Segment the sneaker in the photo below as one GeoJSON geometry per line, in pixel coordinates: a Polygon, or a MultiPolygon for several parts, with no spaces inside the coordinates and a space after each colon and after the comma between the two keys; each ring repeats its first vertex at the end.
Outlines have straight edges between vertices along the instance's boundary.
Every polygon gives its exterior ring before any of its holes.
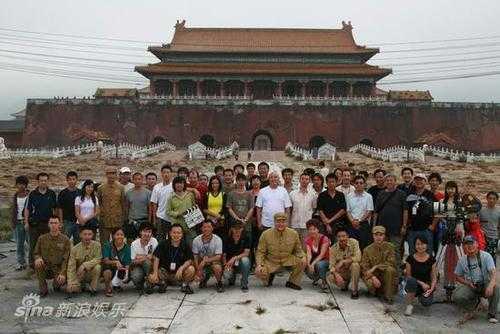
{"type": "Polygon", "coordinates": [[[301,290],[303,289],[299,286],[289,281],[287,281],[285,286],[288,288],[296,290],[301,290]]]}
{"type": "Polygon", "coordinates": [[[217,282],[216,287],[217,292],[220,293],[224,292],[224,287],[222,282],[217,282]]]}
{"type": "Polygon", "coordinates": [[[275,274],[273,273],[269,275],[267,286],[268,287],[272,286],[275,276],[275,274]]]}
{"type": "Polygon", "coordinates": [[[165,293],[167,289],[167,288],[166,284],[160,284],[159,287],[158,292],[161,293],[165,293]]]}
{"type": "Polygon", "coordinates": [[[184,291],[182,291],[186,294],[192,294],[194,293],[192,289],[189,285],[187,285],[184,287],[184,291]]]}
{"type": "Polygon", "coordinates": [[[351,294],[351,299],[356,300],[359,298],[359,292],[357,291],[352,291],[351,294]]]}
{"type": "Polygon", "coordinates": [[[249,291],[248,286],[245,285],[241,287],[242,292],[246,292],[245,293],[249,291]]]}
{"type": "Polygon", "coordinates": [[[489,314],[488,315],[488,319],[489,323],[495,324],[498,323],[498,320],[497,320],[495,315],[489,314]]]}
{"type": "Polygon", "coordinates": [[[407,304],[404,314],[406,316],[411,316],[413,312],[413,305],[409,304],[408,306],[407,304]]]}
{"type": "Polygon", "coordinates": [[[208,279],[204,278],[199,282],[199,289],[203,289],[207,287],[207,285],[208,279]]]}
{"type": "Polygon", "coordinates": [[[16,271],[21,271],[25,269],[26,267],[26,265],[21,264],[17,264],[15,268],[16,271]]]}
{"type": "Polygon", "coordinates": [[[92,289],[89,289],[89,293],[90,297],[95,297],[97,295],[97,291],[92,289]]]}
{"type": "Polygon", "coordinates": [[[149,285],[146,285],[144,291],[145,293],[149,295],[153,293],[153,287],[149,285]]]}

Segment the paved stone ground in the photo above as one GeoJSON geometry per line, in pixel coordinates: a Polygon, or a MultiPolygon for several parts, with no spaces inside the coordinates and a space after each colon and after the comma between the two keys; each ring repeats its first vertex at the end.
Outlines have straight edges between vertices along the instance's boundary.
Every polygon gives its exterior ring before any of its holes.
{"type": "MultiPolygon", "coordinates": [[[[375,299],[362,295],[358,301],[351,301],[349,294],[332,287],[332,293],[321,293],[305,277],[302,292],[285,289],[286,273],[277,277],[273,288],[265,288],[251,275],[249,293],[242,293],[237,286],[228,288],[225,293],[219,294],[214,289],[212,280],[207,289],[200,290],[195,287],[195,295],[184,295],[175,287],[169,287],[166,294],[138,295],[131,286],[109,299],[101,293],[92,298],[86,293],[70,299],[62,293],[54,293],[41,300],[39,306],[51,306],[56,309],[63,303],[90,303],[111,303],[100,317],[75,315],[75,308],[70,314],[61,317],[49,316],[32,316],[25,322],[23,317],[15,316],[16,308],[20,306],[24,295],[37,292],[36,281],[27,277],[26,272],[14,272],[15,255],[13,242],[0,243],[0,254],[8,256],[0,259],[0,333],[90,333],[94,334],[105,333],[277,333],[466,333],[496,334],[500,332],[500,326],[487,323],[485,313],[461,326],[457,325],[464,311],[455,305],[438,303],[428,308],[416,307],[414,317],[408,318],[402,314],[404,306],[400,296],[391,307],[375,299]],[[122,311],[113,313],[113,304],[125,307],[122,311]],[[262,314],[257,314],[258,307],[264,310],[262,314]]],[[[437,301],[444,300],[442,294],[438,292],[437,301]]]]}

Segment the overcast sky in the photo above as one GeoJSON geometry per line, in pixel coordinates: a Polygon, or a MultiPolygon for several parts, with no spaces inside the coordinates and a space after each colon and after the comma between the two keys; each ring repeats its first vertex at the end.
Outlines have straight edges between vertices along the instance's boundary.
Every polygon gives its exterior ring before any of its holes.
{"type": "MultiPolygon", "coordinates": [[[[439,61],[433,64],[393,66],[395,74],[380,82],[500,71],[500,25],[498,21],[500,1],[489,0],[461,1],[454,0],[412,1],[391,0],[347,1],[327,0],[323,1],[257,0],[248,1],[222,0],[207,1],[197,0],[170,1],[94,0],[76,1],[64,0],[1,0],[0,27],[19,30],[146,41],[170,42],[176,19],[186,19],[188,27],[278,27],[341,28],[341,20],[352,21],[356,41],[361,45],[377,46],[384,43],[492,37],[498,38],[424,44],[392,45],[380,46],[381,54],[372,60],[372,64],[402,64],[439,61]],[[431,51],[387,52],[423,48],[445,48],[431,51]],[[467,59],[481,59],[450,63],[441,61],[467,59]],[[421,71],[431,73],[412,74],[421,71]]],[[[31,97],[82,96],[92,95],[97,87],[128,87],[132,85],[43,76],[38,74],[8,71],[4,68],[38,71],[40,67],[52,70],[89,72],[129,78],[142,81],[142,77],[132,72],[134,65],[107,63],[98,65],[120,67],[125,72],[130,67],[130,73],[101,71],[88,65],[84,68],[75,67],[81,60],[41,57],[10,52],[4,50],[128,62],[140,64],[155,61],[146,51],[147,43],[128,43],[31,34],[0,30],[0,57],[0,118],[5,119],[11,114],[25,107],[26,99],[31,97]],[[72,47],[72,43],[101,44],[94,49],[87,46],[72,47]],[[62,67],[53,61],[72,63],[72,67],[62,67]],[[145,52],[129,49],[122,52],[122,48],[143,48],[145,52]],[[103,55],[95,52],[121,53],[119,55],[103,55]],[[72,50],[56,50],[52,47],[72,50]],[[116,49],[103,48],[110,45],[116,49]]],[[[384,85],[383,89],[429,89],[437,101],[461,101],[500,102],[500,75],[484,77],[419,83],[384,85]]]]}

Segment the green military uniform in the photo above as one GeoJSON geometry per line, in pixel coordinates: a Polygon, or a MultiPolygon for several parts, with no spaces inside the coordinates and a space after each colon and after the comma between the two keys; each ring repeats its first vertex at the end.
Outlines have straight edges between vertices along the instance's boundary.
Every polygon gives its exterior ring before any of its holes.
{"type": "Polygon", "coordinates": [[[86,245],[82,242],[73,247],[70,254],[67,271],[67,282],[68,292],[79,292],[81,288],[81,284],[85,282],[90,283],[91,289],[96,291],[97,285],[101,271],[101,260],[102,256],[100,243],[92,240],[89,245],[86,245]],[[83,277],[79,278],[77,272],[82,265],[85,270],[83,277]]]}
{"type": "MultiPolygon", "coordinates": [[[[329,264],[330,272],[336,272],[343,278],[348,286],[350,280],[353,284],[353,287],[357,290],[360,273],[361,250],[360,250],[358,241],[353,238],[349,238],[347,245],[344,250],[341,248],[338,242],[330,247],[329,255],[329,264]],[[336,270],[335,267],[340,261],[346,260],[351,258],[352,262],[348,267],[342,266],[340,270],[336,270]]],[[[335,282],[334,278],[332,277],[329,279],[333,282],[335,282]]]]}
{"type": "Polygon", "coordinates": [[[71,248],[71,243],[67,236],[61,233],[56,236],[51,235],[49,232],[40,236],[36,244],[34,251],[34,260],[41,259],[44,261],[44,266],[40,268],[36,268],[36,273],[40,286],[44,286],[47,279],[54,279],[59,275],[66,277],[67,265],[71,248]]]}
{"type": "Polygon", "coordinates": [[[387,300],[392,300],[395,294],[397,286],[397,278],[396,259],[394,247],[390,242],[384,241],[380,244],[374,242],[364,249],[361,262],[361,268],[363,279],[369,290],[373,294],[381,292],[387,300]],[[375,266],[378,266],[373,274],[381,281],[381,291],[376,291],[371,281],[366,276],[367,271],[375,266]]]}
{"type": "Polygon", "coordinates": [[[100,208],[100,224],[99,228],[101,248],[107,240],[108,242],[113,229],[122,226],[124,220],[125,202],[125,194],[123,186],[118,181],[113,183],[105,183],[100,185],[97,190],[97,194],[100,208]]]}
{"type": "Polygon", "coordinates": [[[298,234],[295,230],[287,227],[282,233],[275,228],[269,229],[262,233],[259,242],[256,257],[256,263],[263,267],[263,272],[260,276],[264,283],[268,282],[270,274],[274,273],[283,268],[291,270],[289,281],[294,284],[299,286],[301,282],[303,273],[302,261],[305,256],[298,234]]]}

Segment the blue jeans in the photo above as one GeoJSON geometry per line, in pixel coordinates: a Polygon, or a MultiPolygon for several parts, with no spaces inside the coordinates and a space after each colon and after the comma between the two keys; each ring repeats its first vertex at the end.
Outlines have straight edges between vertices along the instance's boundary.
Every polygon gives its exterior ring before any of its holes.
{"type": "Polygon", "coordinates": [[[431,230],[427,229],[425,230],[419,231],[415,231],[409,230],[408,233],[407,240],[409,247],[409,255],[411,255],[415,253],[415,241],[417,237],[420,237],[426,239],[428,243],[427,244],[427,254],[428,252],[431,256],[433,252],[433,233],[431,230]]]}
{"type": "Polygon", "coordinates": [[[238,272],[241,273],[241,287],[248,287],[248,281],[251,265],[250,259],[248,257],[244,257],[239,260],[238,266],[234,266],[232,270],[224,272],[224,277],[229,281],[233,281],[236,279],[236,275],[238,272]]]}
{"type": "Polygon", "coordinates": [[[326,275],[328,271],[329,267],[329,261],[327,260],[319,260],[315,265],[314,269],[314,273],[310,273],[306,269],[305,273],[311,280],[315,281],[319,279],[327,280],[326,279],[326,275]]]}
{"type": "Polygon", "coordinates": [[[27,236],[25,228],[23,221],[17,221],[13,233],[14,231],[14,236],[16,243],[16,251],[17,263],[20,265],[26,265],[25,252],[25,243],[27,240],[27,236]]]}
{"type": "Polygon", "coordinates": [[[77,221],[72,221],[64,220],[64,232],[67,237],[71,239],[72,237],[73,241],[73,245],[75,245],[80,242],[79,233],[79,225],[75,222],[77,221]]]}

